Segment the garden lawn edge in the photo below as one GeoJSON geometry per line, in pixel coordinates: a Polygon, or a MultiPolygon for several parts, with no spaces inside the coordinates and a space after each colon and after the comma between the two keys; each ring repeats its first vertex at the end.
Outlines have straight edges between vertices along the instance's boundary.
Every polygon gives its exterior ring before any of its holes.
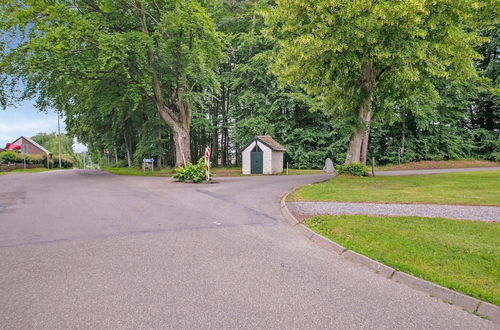
{"type": "Polygon", "coordinates": [[[283,216],[287,223],[297,231],[316,244],[325,249],[363,266],[384,277],[405,285],[422,292],[424,292],[445,302],[461,307],[470,312],[483,316],[500,325],[500,306],[495,305],[469,296],[403,272],[398,271],[379,262],[358,253],[347,249],[341,245],[315,232],[308,228],[302,223],[291,213],[286,204],[287,196],[293,191],[289,191],[282,196],[280,203],[280,208],[283,216]]]}

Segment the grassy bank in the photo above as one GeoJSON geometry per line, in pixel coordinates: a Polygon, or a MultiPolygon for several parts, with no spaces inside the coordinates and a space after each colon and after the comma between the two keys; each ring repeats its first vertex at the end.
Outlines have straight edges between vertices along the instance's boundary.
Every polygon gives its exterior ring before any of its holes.
{"type": "Polygon", "coordinates": [[[358,202],[376,202],[389,203],[393,202],[410,203],[462,204],[467,205],[500,205],[500,171],[488,171],[484,172],[472,172],[437,174],[430,175],[373,177],[357,177],[341,176],[320,184],[304,186],[292,192],[289,197],[289,201],[335,201],[358,202]]]}
{"type": "Polygon", "coordinates": [[[22,169],[18,169],[10,171],[2,172],[0,172],[0,175],[12,174],[29,173],[36,173],[49,171],[56,170],[56,169],[38,168],[34,168],[30,169],[25,169],[27,170],[22,169]]]}
{"type": "MultiPolygon", "coordinates": [[[[143,171],[137,168],[130,168],[127,167],[123,168],[104,168],[102,169],[113,174],[119,175],[142,176],[155,176],[168,177],[174,175],[174,170],[170,168],[166,169],[155,170],[154,172],[148,171],[143,171]]],[[[242,172],[240,167],[218,167],[211,169],[211,173],[218,177],[239,176],[243,176],[242,172]]],[[[295,175],[318,174],[323,173],[323,170],[308,169],[290,169],[288,175],[295,175]]],[[[282,175],[286,175],[286,170],[281,174],[282,175]]]]}
{"type": "Polygon", "coordinates": [[[352,216],[343,215],[341,216],[320,216],[309,220],[306,225],[316,232],[348,248],[399,270],[463,293],[500,306],[500,246],[497,241],[500,236],[500,224],[435,218],[352,216]]]}
{"type": "Polygon", "coordinates": [[[133,168],[124,167],[122,168],[103,168],[103,170],[113,174],[119,175],[138,176],[155,176],[168,177],[173,175],[174,173],[173,169],[168,168],[166,169],[158,169],[160,170],[155,169],[153,172],[149,170],[145,171],[141,170],[143,169],[133,168]]]}
{"type": "Polygon", "coordinates": [[[467,168],[490,167],[500,167],[500,162],[487,161],[483,160],[452,160],[450,161],[426,161],[412,162],[399,165],[395,165],[377,166],[376,171],[404,170],[434,169],[461,168],[467,168]]]}

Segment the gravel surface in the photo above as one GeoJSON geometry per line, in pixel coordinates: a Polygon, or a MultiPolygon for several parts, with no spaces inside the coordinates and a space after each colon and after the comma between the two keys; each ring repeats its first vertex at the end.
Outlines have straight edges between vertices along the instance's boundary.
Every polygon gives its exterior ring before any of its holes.
{"type": "Polygon", "coordinates": [[[500,222],[500,207],[480,206],[439,205],[429,204],[391,204],[369,203],[323,202],[291,202],[286,204],[292,212],[302,219],[324,214],[343,214],[366,215],[395,216],[410,216],[437,217],[466,220],[476,220],[490,222],[500,222]]]}

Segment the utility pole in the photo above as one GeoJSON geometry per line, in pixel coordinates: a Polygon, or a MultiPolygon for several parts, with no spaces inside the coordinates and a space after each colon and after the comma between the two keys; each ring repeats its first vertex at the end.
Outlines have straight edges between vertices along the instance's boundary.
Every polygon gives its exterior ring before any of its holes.
{"type": "Polygon", "coordinates": [[[62,168],[61,161],[61,141],[60,124],[60,112],[61,111],[57,110],[58,124],[58,142],[59,160],[59,168],[62,168]]]}

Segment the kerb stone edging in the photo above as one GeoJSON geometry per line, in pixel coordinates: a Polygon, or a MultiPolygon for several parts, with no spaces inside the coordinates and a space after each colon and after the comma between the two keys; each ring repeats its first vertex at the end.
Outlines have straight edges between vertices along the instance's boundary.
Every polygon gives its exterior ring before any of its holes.
{"type": "Polygon", "coordinates": [[[385,277],[423,292],[427,293],[444,301],[461,307],[465,309],[485,316],[492,321],[500,324],[500,307],[463,294],[422,279],[418,278],[406,273],[397,271],[392,268],[372,259],[348,249],[314,232],[298,221],[295,216],[291,213],[286,204],[286,200],[290,192],[285,193],[280,202],[280,206],[282,214],[288,224],[298,231],[308,239],[325,249],[364,266],[385,277]]]}

